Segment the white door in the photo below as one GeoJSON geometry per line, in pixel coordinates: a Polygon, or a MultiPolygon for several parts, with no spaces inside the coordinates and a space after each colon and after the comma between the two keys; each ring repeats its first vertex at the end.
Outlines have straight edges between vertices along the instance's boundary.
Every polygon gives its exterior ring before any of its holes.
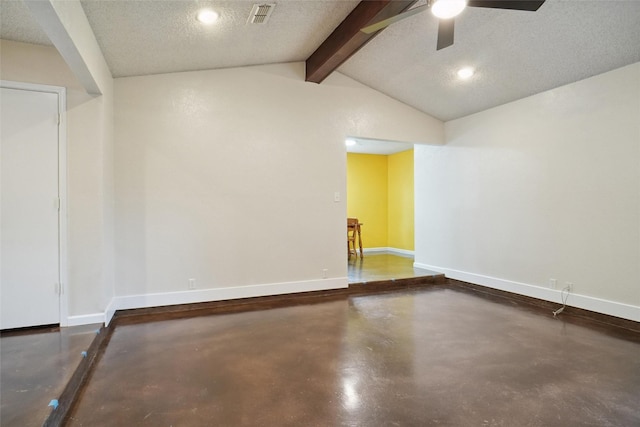
{"type": "Polygon", "coordinates": [[[0,241],[0,329],[4,329],[60,323],[60,298],[58,290],[59,275],[58,134],[58,94],[53,93],[1,88],[0,99],[0,185],[0,241]]]}

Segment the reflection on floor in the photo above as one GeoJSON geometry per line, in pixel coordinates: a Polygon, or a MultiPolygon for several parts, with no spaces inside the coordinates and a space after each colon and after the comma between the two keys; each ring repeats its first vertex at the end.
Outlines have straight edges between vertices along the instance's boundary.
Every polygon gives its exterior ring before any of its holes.
{"type": "MultiPolygon", "coordinates": [[[[155,425],[201,426],[206,425],[252,426],[276,425],[280,426],[399,425],[499,426],[640,425],[637,397],[640,393],[640,336],[637,330],[605,327],[571,316],[552,317],[551,310],[504,296],[480,292],[472,286],[443,280],[418,288],[397,290],[362,296],[347,293],[314,299],[292,300],[283,306],[252,304],[253,310],[176,319],[169,313],[160,314],[162,321],[124,322],[110,328],[109,341],[64,425],[76,426],[155,425]]],[[[40,426],[50,411],[46,404],[58,396],[95,336],[98,324],[55,332],[1,337],[1,426],[40,426]]],[[[435,276],[435,272],[412,268],[413,259],[380,253],[349,261],[349,281],[369,289],[387,285],[390,279],[408,279],[435,276]]]]}
{"type": "MultiPolygon", "coordinates": [[[[0,425],[5,426],[41,426],[44,421],[52,410],[48,405],[51,400],[58,398],[81,359],[81,353],[88,349],[100,324],[66,328],[57,328],[32,332],[27,334],[4,334],[0,340],[1,357],[0,374],[1,379],[0,402],[0,425]]],[[[413,268],[413,258],[388,254],[365,254],[364,258],[354,257],[349,261],[348,270],[349,283],[367,283],[399,279],[435,276],[435,272],[413,268]]]]}
{"type": "Polygon", "coordinates": [[[257,311],[206,316],[118,326],[69,420],[71,426],[319,426],[579,426],[640,426],[638,399],[640,392],[640,340],[618,338],[573,322],[567,317],[554,318],[548,310],[524,309],[508,299],[490,300],[479,294],[439,284],[422,289],[356,297],[257,311]]]}
{"type": "Polygon", "coordinates": [[[48,405],[51,400],[57,399],[72,375],[82,358],[82,351],[86,351],[93,340],[100,325],[87,325],[83,326],[36,331],[26,334],[4,334],[0,339],[0,425],[5,426],[42,426],[52,409],[48,405]]]}
{"type": "Polygon", "coordinates": [[[348,279],[349,283],[361,283],[388,280],[435,276],[441,274],[432,271],[413,267],[413,257],[403,256],[386,253],[365,253],[363,257],[359,257],[351,256],[348,262],[348,279]]]}

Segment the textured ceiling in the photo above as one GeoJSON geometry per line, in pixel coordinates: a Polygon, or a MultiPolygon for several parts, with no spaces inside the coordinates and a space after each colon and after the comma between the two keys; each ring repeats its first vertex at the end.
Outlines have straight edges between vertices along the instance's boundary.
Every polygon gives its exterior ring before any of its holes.
{"type": "Polygon", "coordinates": [[[28,43],[43,45],[52,45],[48,37],[33,18],[31,17],[31,13],[25,4],[20,0],[0,0],[0,38],[28,43]]]}
{"type": "Polygon", "coordinates": [[[640,60],[640,0],[606,1],[572,1],[547,0],[537,12],[468,8],[456,18],[455,45],[436,52],[437,20],[429,12],[421,13],[390,26],[340,67],[339,71],[371,87],[444,121],[457,118],[617,68],[640,60]],[[473,66],[477,73],[469,81],[460,81],[455,74],[461,66],[473,66]]]}
{"type": "MultiPolygon", "coordinates": [[[[640,0],[547,0],[538,12],[529,12],[468,8],[456,19],[455,45],[436,52],[437,20],[427,11],[390,26],[341,66],[339,71],[371,87],[433,116],[446,121],[499,105],[629,64],[640,61],[640,0]],[[457,68],[468,65],[475,67],[477,72],[469,81],[461,82],[455,75],[457,68]]],[[[267,25],[246,24],[253,1],[83,0],[82,5],[114,77],[297,61],[305,60],[356,5],[359,1],[321,0],[273,0],[277,5],[267,25]],[[215,26],[205,27],[194,21],[196,11],[206,5],[220,12],[221,18],[215,26]]],[[[0,38],[39,44],[50,44],[21,0],[0,0],[0,38]]]]}
{"type": "Polygon", "coordinates": [[[255,1],[121,1],[83,0],[82,5],[114,77],[141,75],[181,71],[233,67],[273,63],[304,61],[360,1],[327,1],[273,0],[277,4],[267,24],[246,24],[255,1]],[[220,14],[219,20],[213,26],[204,26],[195,20],[196,12],[203,7],[210,7],[220,14]]]}

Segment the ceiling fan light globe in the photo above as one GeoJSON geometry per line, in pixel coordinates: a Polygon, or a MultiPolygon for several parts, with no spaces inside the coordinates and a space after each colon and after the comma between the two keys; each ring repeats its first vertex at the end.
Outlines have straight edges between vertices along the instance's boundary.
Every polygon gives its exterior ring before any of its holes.
{"type": "Polygon", "coordinates": [[[460,14],[465,8],[467,4],[467,0],[437,0],[431,5],[431,10],[432,14],[441,19],[449,19],[454,17],[460,14]]]}

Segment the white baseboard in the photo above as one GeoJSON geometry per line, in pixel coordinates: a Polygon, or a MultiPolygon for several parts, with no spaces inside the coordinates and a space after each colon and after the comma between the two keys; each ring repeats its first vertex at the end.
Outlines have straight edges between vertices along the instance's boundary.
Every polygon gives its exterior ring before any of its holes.
{"type": "MultiPolygon", "coordinates": [[[[554,302],[561,303],[561,290],[551,289],[523,283],[487,276],[415,262],[413,267],[426,269],[442,273],[449,278],[531,297],[543,300],[554,302]]],[[[640,306],[636,306],[573,293],[568,296],[566,303],[570,306],[625,319],[640,322],[640,306]]]]}
{"type": "Polygon", "coordinates": [[[67,327],[84,325],[91,324],[103,324],[105,320],[105,313],[92,313],[94,314],[72,316],[68,316],[66,325],[67,327]]]}
{"type": "Polygon", "coordinates": [[[366,253],[387,253],[389,248],[385,247],[374,247],[372,248],[363,248],[363,252],[366,253]]]}
{"type": "Polygon", "coordinates": [[[365,253],[392,253],[404,256],[409,256],[414,257],[414,251],[396,248],[388,247],[376,247],[374,248],[364,248],[363,251],[365,253]]]}
{"type": "Polygon", "coordinates": [[[87,315],[71,316],[67,318],[69,326],[73,326],[97,323],[104,323],[107,327],[117,310],[153,307],[227,300],[305,292],[348,288],[348,277],[340,278],[323,279],[307,281],[279,283],[208,289],[124,296],[113,297],[107,306],[104,313],[98,313],[87,315]]]}
{"type": "Polygon", "coordinates": [[[138,295],[122,296],[115,297],[113,307],[118,310],[196,303],[275,295],[344,288],[348,288],[348,280],[346,276],[342,278],[324,279],[299,282],[291,282],[234,287],[219,288],[138,295]]]}
{"type": "Polygon", "coordinates": [[[113,297],[106,309],[104,314],[99,314],[88,316],[75,316],[79,322],[84,318],[91,319],[90,323],[104,323],[107,327],[117,310],[143,308],[196,303],[275,295],[345,288],[349,287],[347,277],[297,282],[291,282],[210,289],[123,296],[113,297]],[[99,315],[100,321],[94,321],[99,315]]]}
{"type": "Polygon", "coordinates": [[[105,310],[105,326],[108,326],[112,319],[114,315],[116,310],[115,306],[116,302],[115,301],[115,297],[110,300],[110,301],[105,310]]]}

